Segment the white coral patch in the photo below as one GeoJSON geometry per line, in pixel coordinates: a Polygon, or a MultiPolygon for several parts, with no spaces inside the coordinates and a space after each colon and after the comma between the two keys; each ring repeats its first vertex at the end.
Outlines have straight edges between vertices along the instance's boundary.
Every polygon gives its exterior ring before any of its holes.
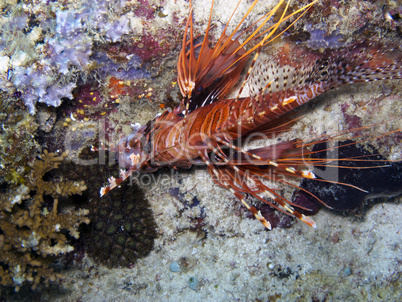
{"type": "Polygon", "coordinates": [[[9,64],[10,58],[7,56],[0,56],[0,72],[2,73],[7,72],[9,68],[9,64]]]}

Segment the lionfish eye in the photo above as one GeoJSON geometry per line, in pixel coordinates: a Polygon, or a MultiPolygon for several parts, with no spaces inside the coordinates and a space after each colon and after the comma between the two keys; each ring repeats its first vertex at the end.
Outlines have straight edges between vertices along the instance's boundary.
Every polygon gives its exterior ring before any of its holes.
{"type": "Polygon", "coordinates": [[[128,145],[130,149],[137,149],[139,146],[139,142],[138,138],[133,140],[128,140],[128,145]]]}

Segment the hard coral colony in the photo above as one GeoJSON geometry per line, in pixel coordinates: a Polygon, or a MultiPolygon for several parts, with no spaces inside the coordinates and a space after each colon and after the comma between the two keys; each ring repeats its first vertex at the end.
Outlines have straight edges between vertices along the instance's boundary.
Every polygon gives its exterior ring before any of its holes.
{"type": "MultiPolygon", "coordinates": [[[[245,149],[241,144],[256,138],[268,138],[288,131],[296,120],[295,109],[326,92],[348,84],[388,79],[400,79],[402,75],[400,52],[382,51],[379,43],[355,43],[340,51],[331,51],[300,58],[288,63],[260,59],[267,44],[274,43],[300,18],[307,14],[318,1],[314,1],[303,6],[293,5],[286,1],[279,1],[272,10],[259,17],[257,21],[248,27],[244,23],[251,15],[258,1],[254,1],[246,13],[231,32],[227,23],[217,41],[211,42],[213,26],[211,22],[212,7],[205,35],[201,40],[194,36],[193,21],[191,10],[185,28],[181,51],[177,65],[178,81],[183,98],[179,106],[162,114],[143,126],[137,126],[132,134],[121,140],[116,147],[111,146],[110,150],[118,152],[119,163],[122,168],[119,178],[109,177],[109,184],[101,189],[101,195],[106,194],[125,180],[136,171],[147,173],[153,172],[165,166],[176,168],[187,168],[199,164],[205,164],[215,183],[231,191],[268,230],[272,226],[258,210],[246,201],[246,195],[251,196],[276,209],[299,219],[310,226],[316,227],[315,221],[300,212],[310,209],[293,203],[278,193],[277,187],[271,187],[272,181],[303,190],[288,179],[294,178],[315,180],[329,183],[334,182],[314,174],[313,168],[325,164],[340,165],[331,158],[317,159],[311,156],[318,152],[341,149],[345,146],[329,147],[325,145],[322,149],[313,151],[308,148],[315,144],[329,142],[335,143],[345,136],[366,129],[362,128],[343,131],[309,140],[293,139],[262,147],[245,149]],[[229,96],[230,92],[239,81],[241,85],[237,92],[229,96]],[[241,93],[249,89],[247,97],[241,93]],[[243,71],[247,72],[240,81],[243,71]]],[[[325,202],[304,189],[304,191],[325,206],[329,207],[325,202]]],[[[351,184],[341,184],[359,190],[363,190],[351,184]]],[[[361,140],[376,140],[372,137],[361,140]]],[[[345,161],[358,159],[344,158],[345,161]]]]}
{"type": "Polygon", "coordinates": [[[88,227],[87,231],[83,233],[83,243],[87,248],[87,252],[90,257],[109,267],[129,267],[133,265],[137,259],[146,256],[152,250],[156,236],[157,238],[156,225],[152,210],[149,207],[149,203],[136,185],[127,183],[122,186],[121,192],[116,191],[103,199],[93,200],[90,213],[91,223],[88,227]]]}
{"type": "Polygon", "coordinates": [[[59,198],[82,193],[86,188],[84,182],[63,180],[64,181],[45,181],[44,177],[47,172],[57,168],[67,155],[66,153],[59,156],[45,151],[40,158],[34,162],[32,170],[27,177],[24,184],[20,184],[15,191],[12,186],[2,193],[0,199],[0,252],[1,256],[0,263],[0,286],[13,286],[18,291],[20,287],[26,284],[31,284],[34,290],[42,280],[46,284],[59,278],[60,274],[53,271],[52,263],[56,256],[70,252],[75,248],[68,242],[70,237],[79,238],[78,226],[82,223],[89,223],[87,216],[89,211],[85,209],[60,211],[59,204],[59,198]]]}

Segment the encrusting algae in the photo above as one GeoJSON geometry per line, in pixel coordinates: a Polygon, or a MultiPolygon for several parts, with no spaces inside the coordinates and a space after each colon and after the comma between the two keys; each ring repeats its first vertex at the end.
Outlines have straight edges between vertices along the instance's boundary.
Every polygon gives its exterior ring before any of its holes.
{"type": "Polygon", "coordinates": [[[81,223],[89,224],[87,216],[89,211],[85,209],[71,210],[58,212],[58,198],[79,194],[86,190],[85,182],[62,180],[58,182],[44,180],[44,175],[48,172],[57,168],[67,155],[67,151],[60,155],[49,153],[45,150],[41,156],[41,160],[37,159],[34,163],[25,183],[17,187],[10,185],[6,188],[6,192],[1,194],[0,199],[0,285],[14,287],[17,292],[23,284],[31,283],[33,290],[43,280],[45,285],[61,276],[54,272],[50,265],[54,256],[70,252],[74,249],[68,242],[70,236],[79,238],[78,227],[81,223]],[[51,196],[52,202],[45,200],[45,196],[51,196]]]}

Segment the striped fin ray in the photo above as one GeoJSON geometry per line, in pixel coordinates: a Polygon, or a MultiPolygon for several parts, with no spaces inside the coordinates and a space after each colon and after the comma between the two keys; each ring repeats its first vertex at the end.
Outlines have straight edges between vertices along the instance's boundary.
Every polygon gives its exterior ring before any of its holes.
{"type": "MultiPolygon", "coordinates": [[[[317,0],[289,13],[289,1],[280,0],[273,9],[264,15],[256,22],[241,32],[238,32],[257,4],[258,0],[254,0],[245,14],[231,33],[227,33],[228,25],[234,14],[230,18],[217,42],[212,47],[208,35],[212,27],[211,22],[213,3],[212,4],[206,32],[201,43],[197,45],[193,32],[193,18],[191,13],[188,18],[184,36],[177,66],[179,87],[184,97],[181,106],[185,111],[185,115],[198,108],[223,99],[238,81],[241,73],[250,55],[260,48],[279,36],[288,28],[294,24],[317,0]],[[267,23],[280,11],[279,21],[267,28],[267,23]],[[285,30],[281,30],[279,26],[289,21],[285,30]],[[292,16],[297,16],[295,20],[291,21],[292,16]],[[240,42],[239,37],[243,37],[244,41],[240,42]],[[251,49],[244,49],[251,44],[251,49]]],[[[240,5],[238,1],[236,8],[240,5]]]]}
{"type": "MultiPolygon", "coordinates": [[[[241,166],[237,165],[218,149],[214,149],[214,153],[222,161],[221,164],[217,163],[212,163],[204,154],[203,159],[207,163],[209,172],[217,184],[231,191],[253,214],[266,228],[271,229],[271,225],[265,219],[254,207],[249,206],[245,199],[244,193],[249,194],[261,201],[282,212],[296,217],[311,227],[315,228],[316,224],[313,220],[294,209],[294,204],[283,197],[273,189],[264,184],[261,180],[267,176],[269,169],[265,168],[259,172],[251,170],[256,166],[241,166]]],[[[275,169],[280,166],[271,159],[265,161],[265,165],[269,164],[271,168],[275,169]]],[[[311,174],[303,174],[301,171],[298,176],[306,178],[312,178],[311,174]]],[[[264,159],[259,156],[261,163],[264,159]]],[[[250,154],[250,152],[244,152],[244,154],[250,154]]],[[[289,185],[293,185],[287,182],[283,182],[289,185]]],[[[304,210],[310,210],[305,208],[301,207],[304,210]]],[[[273,177],[271,180],[275,180],[273,177]]]]}
{"type": "MultiPolygon", "coordinates": [[[[295,204],[280,195],[277,189],[271,187],[264,182],[280,184],[304,191],[324,206],[332,208],[312,193],[285,179],[293,178],[306,179],[349,187],[367,193],[367,191],[353,184],[321,178],[314,173],[314,167],[333,167],[341,169],[350,169],[348,165],[339,164],[339,162],[348,162],[353,161],[362,162],[358,169],[364,169],[364,161],[370,169],[383,167],[390,161],[378,160],[378,165],[373,165],[373,158],[366,159],[365,155],[351,158],[343,158],[311,157],[311,155],[319,153],[331,154],[339,149],[346,148],[352,144],[360,143],[380,139],[393,133],[400,133],[401,129],[397,129],[381,135],[368,137],[363,134],[353,137],[358,140],[344,142],[345,136],[376,126],[378,124],[359,128],[346,130],[321,136],[305,141],[298,139],[278,143],[274,145],[246,150],[230,142],[218,137],[215,142],[211,141],[212,154],[203,156],[203,161],[207,163],[209,172],[217,184],[229,190],[246,205],[244,194],[248,194],[269,205],[289,215],[294,216],[311,226],[315,228],[315,223],[296,209],[307,211],[311,210],[295,204]],[[314,151],[309,150],[313,145],[320,146],[323,142],[323,146],[314,151]],[[228,147],[223,150],[220,146],[228,147]]],[[[265,227],[268,223],[259,211],[247,204],[247,207],[265,227]]]]}

